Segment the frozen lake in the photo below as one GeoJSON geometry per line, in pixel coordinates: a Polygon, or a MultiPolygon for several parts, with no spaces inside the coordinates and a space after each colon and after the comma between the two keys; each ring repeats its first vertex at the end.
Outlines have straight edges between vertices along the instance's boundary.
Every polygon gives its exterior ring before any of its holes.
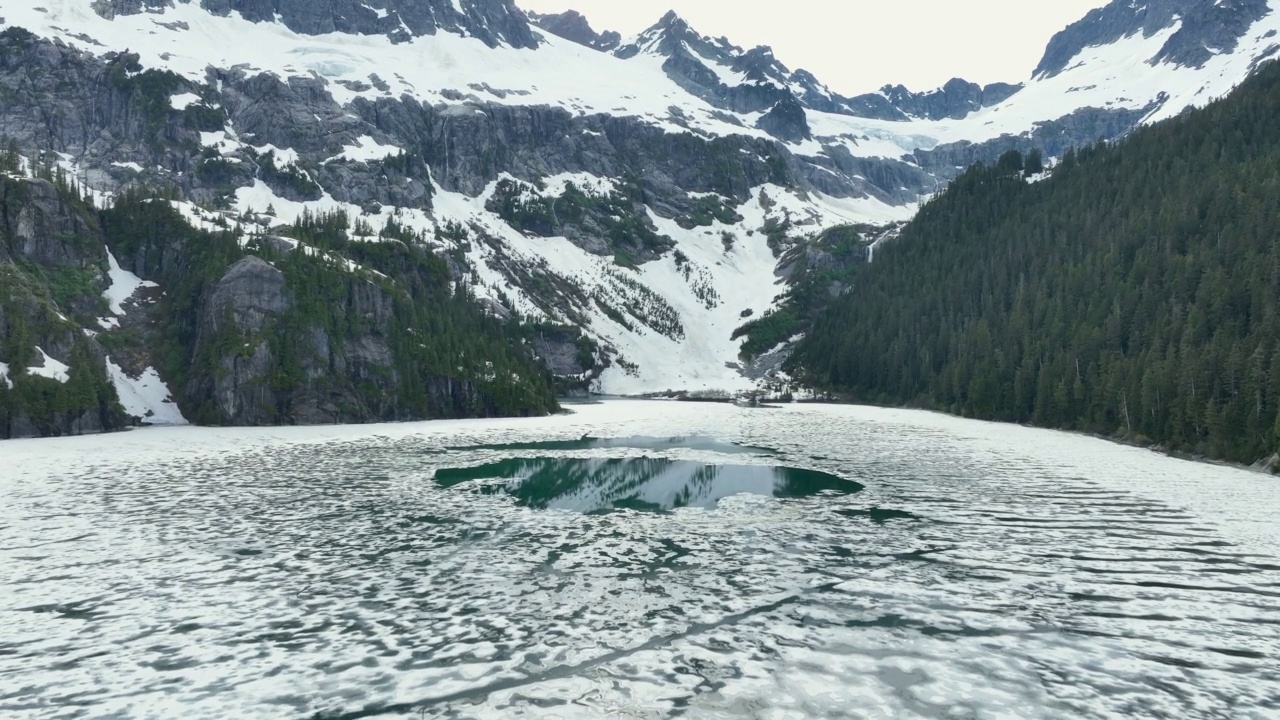
{"type": "Polygon", "coordinates": [[[1244,470],[1186,462],[1078,436],[904,411],[813,405],[754,410],[724,406],[611,400],[553,418],[350,427],[260,429],[152,429],[112,436],[0,443],[0,717],[12,720],[63,718],[854,718],[1280,718],[1280,480],[1244,470]]]}

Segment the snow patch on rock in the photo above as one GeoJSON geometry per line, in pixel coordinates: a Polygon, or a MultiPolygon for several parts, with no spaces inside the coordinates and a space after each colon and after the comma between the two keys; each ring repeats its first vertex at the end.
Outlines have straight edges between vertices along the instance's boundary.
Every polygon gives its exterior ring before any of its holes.
{"type": "Polygon", "coordinates": [[[154,368],[149,367],[137,378],[131,377],[108,356],[106,360],[106,370],[118,394],[121,404],[127,413],[147,424],[156,425],[185,425],[189,424],[172,398],[172,393],[154,368]]]}
{"type": "MultiPolygon", "coordinates": [[[[103,292],[103,297],[107,300],[111,312],[118,316],[125,316],[126,312],[123,307],[123,303],[133,297],[139,289],[157,287],[156,283],[142,280],[137,276],[121,267],[108,248],[107,253],[109,265],[109,278],[112,284],[103,292]]],[[[104,321],[100,320],[100,324],[106,325],[104,321]]]]}
{"type": "Polygon", "coordinates": [[[172,109],[178,111],[183,111],[192,106],[201,103],[201,97],[193,93],[184,93],[175,95],[170,98],[170,104],[172,109]]]}
{"type": "Polygon", "coordinates": [[[70,367],[64,363],[53,358],[44,352],[38,345],[35,349],[41,357],[40,365],[28,367],[27,374],[47,378],[64,384],[70,381],[70,367]]]}
{"type": "Polygon", "coordinates": [[[356,139],[356,145],[344,146],[343,152],[326,160],[326,163],[342,160],[358,162],[369,162],[383,159],[389,156],[403,154],[404,150],[398,146],[381,144],[367,135],[356,139]]]}

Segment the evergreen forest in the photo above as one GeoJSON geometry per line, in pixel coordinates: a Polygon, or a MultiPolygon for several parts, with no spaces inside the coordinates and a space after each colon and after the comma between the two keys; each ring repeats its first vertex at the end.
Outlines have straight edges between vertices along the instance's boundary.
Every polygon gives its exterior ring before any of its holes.
{"type": "Polygon", "coordinates": [[[1024,423],[1114,436],[1179,452],[1243,462],[1265,459],[1280,450],[1280,64],[1272,63],[1223,100],[1161,124],[1142,128],[1121,141],[1067,153],[1045,178],[1017,152],[967,171],[904,228],[900,238],[877,250],[873,264],[861,268],[851,288],[820,316],[789,362],[801,380],[847,400],[934,408],[969,417],[1024,423]]]}

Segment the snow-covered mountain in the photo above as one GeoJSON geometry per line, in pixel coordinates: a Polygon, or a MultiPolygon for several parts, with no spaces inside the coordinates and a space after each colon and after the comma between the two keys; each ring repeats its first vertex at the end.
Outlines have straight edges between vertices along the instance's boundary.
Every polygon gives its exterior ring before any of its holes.
{"type": "MultiPolygon", "coordinates": [[[[1114,137],[1222,96],[1280,49],[1280,0],[1116,0],[1050,39],[1044,61],[1020,83],[980,86],[958,79],[927,93],[894,86],[851,97],[834,91],[809,72],[789,69],[769,48],[747,49],[698,33],[673,12],[633,39],[594,30],[581,15],[531,16],[503,0],[0,0],[0,132],[26,151],[54,150],[63,166],[105,198],[136,186],[171,188],[191,224],[265,234],[308,213],[343,210],[372,242],[389,223],[425,233],[449,263],[456,281],[501,316],[516,315],[581,328],[599,344],[592,364],[567,343],[545,338],[535,348],[555,372],[607,393],[754,387],[760,368],[745,367],[733,329],[773,308],[807,239],[840,226],[880,227],[904,220],[968,164],[1015,149],[1041,148],[1050,158],[1075,145],[1114,137]]],[[[137,261],[119,262],[146,279],[137,261]]]]}

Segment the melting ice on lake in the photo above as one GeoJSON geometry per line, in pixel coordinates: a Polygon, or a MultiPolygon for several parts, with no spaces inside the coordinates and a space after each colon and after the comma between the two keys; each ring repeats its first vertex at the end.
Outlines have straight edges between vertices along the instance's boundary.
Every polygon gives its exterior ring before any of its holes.
{"type": "Polygon", "coordinates": [[[351,427],[267,428],[155,428],[116,435],[0,443],[0,718],[7,720],[151,719],[252,720],[698,718],[1059,720],[1277,718],[1280,707],[1280,482],[1270,475],[1174,459],[1085,437],[910,411],[803,404],[762,413],[724,405],[609,400],[554,417],[351,427]],[[610,511],[627,505],[664,512],[610,511]],[[773,467],[811,468],[823,477],[773,467]]]}

